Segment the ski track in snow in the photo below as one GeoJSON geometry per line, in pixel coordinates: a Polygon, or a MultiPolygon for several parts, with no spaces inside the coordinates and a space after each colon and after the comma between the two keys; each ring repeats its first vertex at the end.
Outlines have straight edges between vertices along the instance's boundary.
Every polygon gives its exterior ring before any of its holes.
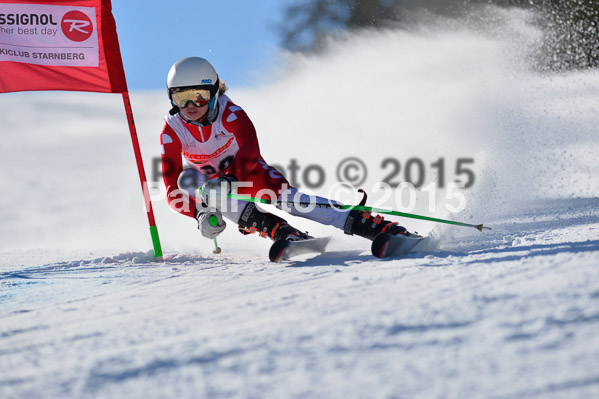
{"type": "MultiPolygon", "coordinates": [[[[539,33],[528,25],[526,13],[497,11],[483,28],[450,30],[439,27],[423,31],[366,33],[332,47],[331,52],[318,57],[287,56],[289,69],[257,88],[230,92],[232,98],[247,110],[259,131],[262,154],[270,163],[284,165],[296,157],[303,169],[315,162],[328,172],[326,184],[331,185],[336,163],[348,156],[360,156],[372,172],[364,184],[373,205],[378,197],[370,188],[391,170],[375,170],[385,157],[424,159],[428,182],[436,178],[429,164],[443,158],[449,183],[457,158],[472,158],[476,182],[466,193],[466,210],[453,216],[443,210],[446,191],[438,189],[433,216],[489,225],[487,232],[401,219],[406,227],[432,237],[429,247],[400,259],[379,260],[369,256],[369,242],[289,216],[293,224],[315,235],[333,234],[329,252],[320,256],[279,264],[267,262],[268,242],[255,236],[243,237],[231,225],[218,239],[224,253],[212,255],[212,242],[201,238],[194,221],[171,213],[162,197],[154,207],[164,252],[171,257],[163,263],[152,262],[147,225],[120,96],[64,93],[9,94],[0,96],[1,165],[0,240],[0,398],[499,398],[599,398],[599,173],[597,131],[599,76],[596,70],[541,77],[524,64],[539,33]],[[366,70],[378,79],[357,102],[354,80],[366,70]],[[327,82],[323,96],[304,89],[327,82]]],[[[162,93],[131,93],[146,171],[151,178],[168,101],[162,93]]],[[[430,198],[420,189],[414,213],[425,213],[430,198]]]]}
{"type": "Polygon", "coordinates": [[[561,213],[559,221],[548,220],[559,208],[506,219],[489,233],[468,234],[435,250],[414,253],[403,259],[375,260],[360,250],[337,250],[305,260],[275,264],[265,262],[264,257],[227,253],[220,255],[180,255],[161,263],[151,262],[148,254],[136,253],[78,261],[60,262],[2,272],[2,300],[0,357],[3,371],[0,386],[3,397],[384,397],[593,397],[599,390],[597,333],[599,326],[599,201],[560,201],[579,210],[561,213]]]}

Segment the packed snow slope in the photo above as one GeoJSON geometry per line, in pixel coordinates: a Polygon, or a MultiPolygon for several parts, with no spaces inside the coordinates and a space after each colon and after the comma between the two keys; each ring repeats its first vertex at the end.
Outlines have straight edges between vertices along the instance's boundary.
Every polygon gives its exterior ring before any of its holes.
{"type": "MultiPolygon", "coordinates": [[[[336,183],[338,166],[348,157],[359,158],[369,170],[359,186],[369,191],[371,205],[490,226],[486,232],[402,218],[393,219],[432,238],[430,246],[401,259],[372,259],[367,241],[291,216],[293,224],[316,235],[334,235],[329,253],[278,265],[267,262],[268,241],[255,236],[241,236],[232,224],[218,239],[224,253],[212,255],[212,242],[201,237],[194,221],[169,211],[158,182],[152,183],[155,211],[166,262],[152,262],[149,232],[124,112],[119,95],[79,93],[22,93],[1,95],[0,320],[0,398],[165,398],[294,398],[587,398],[599,396],[599,150],[599,72],[591,71],[542,76],[528,66],[540,34],[527,23],[528,14],[496,12],[481,28],[465,26],[403,32],[367,33],[334,43],[327,54],[311,57],[284,55],[271,74],[243,88],[231,88],[229,96],[249,113],[258,130],[263,157],[292,176],[293,162],[300,167],[294,178],[301,188],[322,195],[338,195],[347,202],[358,201],[336,183]],[[417,181],[420,172],[426,176],[410,207],[410,189],[382,190],[377,182],[417,181]],[[448,185],[455,180],[472,186],[456,190],[448,185]]],[[[169,104],[164,92],[133,92],[132,102],[148,178],[158,180],[153,164],[160,154],[159,133],[169,104]]],[[[356,178],[357,166],[348,169],[346,177],[356,178]]]]}

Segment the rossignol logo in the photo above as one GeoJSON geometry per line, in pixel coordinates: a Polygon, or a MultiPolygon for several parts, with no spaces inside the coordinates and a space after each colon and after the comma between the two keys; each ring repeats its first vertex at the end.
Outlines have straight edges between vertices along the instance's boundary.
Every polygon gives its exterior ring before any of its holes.
{"type": "MultiPolygon", "coordinates": [[[[21,14],[15,13],[0,13],[0,26],[9,27],[17,26],[17,29],[13,28],[1,28],[0,33],[9,34],[17,34],[34,36],[38,34],[52,36],[56,35],[56,30],[48,27],[58,25],[53,14],[45,14],[25,13],[21,14]],[[39,30],[39,26],[44,27],[39,30]]],[[[72,41],[81,42],[90,38],[93,33],[93,25],[89,17],[81,11],[73,10],[65,13],[60,23],[62,31],[65,37],[72,41]]]]}
{"type": "Polygon", "coordinates": [[[81,42],[90,38],[93,32],[93,24],[87,15],[79,11],[74,10],[66,13],[63,17],[61,23],[62,33],[69,39],[76,42],[81,42]]]}
{"type": "MultiPolygon", "coordinates": [[[[42,2],[40,1],[26,2],[19,0],[19,3],[7,3],[0,0],[0,61],[17,62],[48,66],[91,67],[99,67],[100,52],[97,27],[95,27],[98,13],[97,7],[89,7],[66,5],[55,5],[53,1],[42,2]]],[[[72,1],[64,3],[86,3],[72,1]]]]}
{"type": "Polygon", "coordinates": [[[40,25],[58,25],[54,20],[54,16],[50,14],[0,14],[0,25],[17,26],[40,25]]]}

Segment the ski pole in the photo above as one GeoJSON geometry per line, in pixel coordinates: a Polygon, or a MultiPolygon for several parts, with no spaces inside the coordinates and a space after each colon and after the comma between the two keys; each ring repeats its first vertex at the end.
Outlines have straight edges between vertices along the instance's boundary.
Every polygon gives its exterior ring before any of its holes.
{"type": "Polygon", "coordinates": [[[275,201],[267,199],[258,198],[236,194],[228,194],[229,198],[248,202],[252,202],[272,205],[277,206],[295,206],[308,207],[333,208],[343,210],[354,210],[379,213],[416,219],[465,227],[470,227],[475,228],[480,231],[487,230],[491,230],[491,228],[483,226],[483,224],[471,224],[460,222],[436,218],[420,215],[364,206],[344,205],[303,202],[285,201],[275,201]]]}
{"type": "MultiPolygon", "coordinates": [[[[218,219],[215,215],[211,215],[209,219],[209,224],[214,227],[218,225],[218,219]]],[[[216,237],[215,236],[214,241],[215,248],[213,251],[214,254],[219,254],[223,251],[222,250],[218,245],[216,237]]]]}

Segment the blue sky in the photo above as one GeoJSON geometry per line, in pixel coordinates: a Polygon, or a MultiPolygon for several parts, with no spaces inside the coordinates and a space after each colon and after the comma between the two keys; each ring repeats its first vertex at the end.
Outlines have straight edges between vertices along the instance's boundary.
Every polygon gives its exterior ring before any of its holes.
{"type": "Polygon", "coordinates": [[[129,88],[133,90],[146,89],[164,89],[169,68],[178,59],[188,56],[201,56],[210,60],[219,74],[231,86],[251,86],[254,79],[260,79],[260,72],[267,70],[274,60],[281,39],[274,25],[280,23],[284,7],[290,0],[228,1],[201,1],[197,0],[169,1],[112,0],[113,14],[116,20],[122,55],[129,88]]]}

